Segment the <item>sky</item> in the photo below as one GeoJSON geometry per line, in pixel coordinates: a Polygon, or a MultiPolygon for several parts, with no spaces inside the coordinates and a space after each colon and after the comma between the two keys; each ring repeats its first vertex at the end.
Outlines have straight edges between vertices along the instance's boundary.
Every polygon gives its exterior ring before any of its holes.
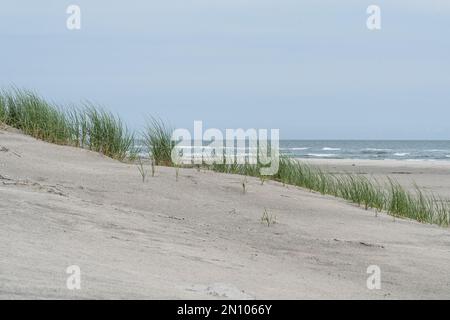
{"type": "Polygon", "coordinates": [[[279,129],[282,139],[450,139],[450,0],[307,0],[161,0],[97,1],[87,0],[2,0],[0,4],[0,88],[7,88],[12,85],[33,90],[61,105],[68,105],[85,100],[90,100],[121,116],[131,129],[141,129],[149,116],[161,117],[174,127],[192,129],[194,120],[202,120],[205,128],[236,128],[279,129]],[[74,4],[81,8],[81,30],[71,30],[66,27],[67,7],[74,4]],[[366,25],[368,5],[378,5],[381,9],[381,30],[369,30],[366,25]]]}

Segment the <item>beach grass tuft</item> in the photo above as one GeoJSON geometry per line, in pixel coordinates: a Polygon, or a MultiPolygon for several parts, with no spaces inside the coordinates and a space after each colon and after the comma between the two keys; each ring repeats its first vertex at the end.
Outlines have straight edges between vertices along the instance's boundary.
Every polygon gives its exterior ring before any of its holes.
{"type": "Polygon", "coordinates": [[[53,103],[47,101],[32,91],[15,88],[0,91],[0,121],[21,130],[26,134],[51,143],[81,147],[102,153],[107,156],[116,159],[121,160],[134,155],[134,134],[130,132],[119,118],[108,112],[90,103],[86,103],[81,107],[62,108],[53,103]]]}
{"type": "Polygon", "coordinates": [[[276,217],[273,215],[268,213],[268,211],[265,207],[264,210],[263,214],[261,218],[261,222],[265,224],[269,227],[274,224],[276,223],[276,217]]]}
{"type": "Polygon", "coordinates": [[[171,154],[174,144],[171,139],[172,133],[173,130],[169,127],[160,119],[155,118],[151,117],[147,122],[145,130],[143,134],[144,138],[144,143],[149,151],[151,157],[156,165],[172,166],[173,164],[171,154]]]}
{"type": "Polygon", "coordinates": [[[6,120],[6,116],[7,112],[6,107],[6,103],[5,99],[1,94],[0,96],[0,123],[4,123],[6,120]]]}
{"type": "MultiPolygon", "coordinates": [[[[113,158],[124,159],[125,157],[134,155],[134,134],[129,132],[119,117],[114,116],[113,114],[95,106],[90,103],[86,103],[79,117],[82,121],[80,128],[86,127],[86,131],[89,135],[89,149],[102,153],[113,158]]],[[[83,137],[87,134],[83,133],[83,137]]]]}
{"type": "Polygon", "coordinates": [[[13,127],[20,129],[25,133],[39,139],[58,144],[68,144],[70,141],[70,125],[63,111],[57,106],[51,104],[40,97],[32,91],[22,90],[14,88],[7,91],[2,91],[1,96],[4,122],[13,127]]]}
{"type": "Polygon", "coordinates": [[[144,183],[147,175],[147,172],[145,168],[144,163],[142,160],[142,159],[139,155],[137,158],[137,167],[142,179],[143,184],[144,183]]]}

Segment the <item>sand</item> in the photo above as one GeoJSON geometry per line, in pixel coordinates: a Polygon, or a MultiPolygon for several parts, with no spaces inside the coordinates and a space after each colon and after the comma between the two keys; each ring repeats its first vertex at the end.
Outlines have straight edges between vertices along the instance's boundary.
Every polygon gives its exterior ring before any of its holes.
{"type": "MultiPolygon", "coordinates": [[[[157,167],[156,174],[143,183],[136,165],[121,163],[87,150],[49,144],[15,132],[2,130],[0,134],[0,298],[13,299],[35,298],[44,299],[108,299],[112,298],[163,299],[283,299],[317,298],[359,299],[450,298],[450,229],[394,218],[386,215],[364,210],[341,200],[270,181],[261,186],[259,179],[248,178],[247,193],[242,192],[242,177],[192,169],[181,169],[177,182],[174,168],[157,167]],[[81,271],[81,289],[68,290],[66,267],[78,265],[81,271]],[[381,271],[381,289],[369,290],[366,284],[369,265],[378,265],[381,271]],[[260,223],[265,208],[276,220],[276,224],[269,226],[260,223]]],[[[420,164],[356,163],[358,168],[375,172],[407,171],[412,173],[397,175],[415,179],[430,187],[447,194],[449,183],[447,165],[424,163],[420,164]]]]}

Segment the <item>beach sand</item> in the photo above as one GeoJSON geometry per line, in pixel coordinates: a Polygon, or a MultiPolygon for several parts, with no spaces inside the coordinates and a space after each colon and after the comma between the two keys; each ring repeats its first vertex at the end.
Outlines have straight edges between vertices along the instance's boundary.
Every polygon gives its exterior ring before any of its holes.
{"type": "MultiPolygon", "coordinates": [[[[235,299],[328,298],[351,299],[450,298],[450,229],[391,217],[387,215],[364,210],[344,201],[271,181],[261,184],[258,178],[248,178],[247,192],[243,195],[240,176],[181,168],[177,182],[174,168],[157,167],[156,175],[143,184],[136,165],[120,163],[96,153],[71,147],[52,145],[13,131],[0,131],[0,298],[108,298],[166,299],[170,298],[207,299],[228,298],[235,299]],[[81,270],[81,290],[68,290],[66,267],[77,264],[81,270]],[[378,265],[381,271],[381,289],[369,290],[366,284],[369,265],[378,265]],[[265,209],[276,218],[276,224],[269,227],[260,222],[265,209]]],[[[375,174],[393,174],[406,183],[413,178],[418,184],[443,194],[449,194],[448,164],[433,163],[373,162],[353,161],[349,163],[332,161],[320,164],[334,170],[355,169],[375,174]]]]}

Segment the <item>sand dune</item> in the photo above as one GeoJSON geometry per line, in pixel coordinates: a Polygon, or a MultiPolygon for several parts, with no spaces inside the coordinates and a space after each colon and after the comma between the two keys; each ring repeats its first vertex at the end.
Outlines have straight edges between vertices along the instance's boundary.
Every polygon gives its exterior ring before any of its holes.
{"type": "MultiPolygon", "coordinates": [[[[376,299],[419,298],[448,298],[450,294],[450,229],[403,220],[361,209],[344,201],[269,181],[261,185],[259,179],[248,178],[247,193],[243,195],[240,176],[182,168],[177,182],[174,168],[157,167],[156,175],[143,183],[135,165],[121,163],[90,151],[49,144],[15,132],[2,130],[0,136],[0,298],[187,298],[288,299],[303,298],[372,298],[376,299]],[[69,290],[66,286],[66,267],[77,264],[81,270],[81,290],[69,290]],[[367,267],[375,264],[381,268],[381,290],[369,290],[366,285],[367,267]],[[276,217],[276,224],[269,227],[260,222],[264,209],[276,217]]],[[[426,167],[408,167],[408,179],[414,176],[444,194],[448,191],[448,179],[426,167]]],[[[380,165],[383,170],[392,171],[389,167],[380,165]]]]}

